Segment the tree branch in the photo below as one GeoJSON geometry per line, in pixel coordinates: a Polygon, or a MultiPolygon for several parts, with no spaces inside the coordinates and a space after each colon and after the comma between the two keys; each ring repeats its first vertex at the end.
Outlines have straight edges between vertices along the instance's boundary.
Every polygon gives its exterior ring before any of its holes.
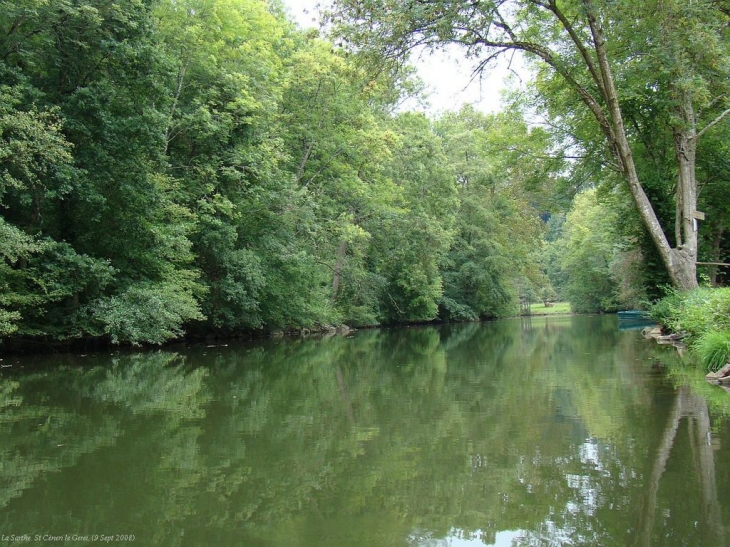
{"type": "Polygon", "coordinates": [[[605,101],[606,100],[604,84],[590,54],[578,35],[574,27],[568,20],[563,12],[558,8],[555,0],[550,0],[549,5],[545,7],[555,15],[569,35],[571,39],[584,61],[594,81],[601,91],[605,101]]]}
{"type": "Polygon", "coordinates": [[[723,112],[711,122],[695,135],[692,138],[692,140],[697,140],[715,125],[724,119],[730,112],[730,108],[723,112]]]}

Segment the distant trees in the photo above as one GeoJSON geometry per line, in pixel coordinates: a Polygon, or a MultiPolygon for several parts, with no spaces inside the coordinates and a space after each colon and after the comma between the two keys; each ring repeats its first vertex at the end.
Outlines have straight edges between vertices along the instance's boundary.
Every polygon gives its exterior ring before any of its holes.
{"type": "Polygon", "coordinates": [[[466,105],[459,112],[447,113],[437,121],[436,130],[442,137],[450,165],[455,172],[460,201],[454,242],[444,261],[445,290],[442,307],[446,317],[460,319],[500,316],[515,312],[521,285],[538,285],[540,274],[535,253],[541,244],[543,227],[539,217],[540,195],[528,190],[531,176],[548,179],[557,166],[547,166],[536,157],[545,157],[549,142],[544,139],[545,133],[538,129],[528,130],[526,124],[512,114],[488,116],[466,105]],[[524,160],[527,156],[534,162],[526,167],[524,160]]]}
{"type": "Polygon", "coordinates": [[[621,211],[615,195],[603,195],[594,189],[578,194],[557,237],[546,243],[545,252],[548,276],[553,286],[557,287],[562,297],[570,302],[573,310],[577,312],[614,312],[620,309],[631,309],[644,306],[648,298],[645,289],[648,283],[644,261],[636,240],[625,233],[626,219],[621,219],[621,211]]]}

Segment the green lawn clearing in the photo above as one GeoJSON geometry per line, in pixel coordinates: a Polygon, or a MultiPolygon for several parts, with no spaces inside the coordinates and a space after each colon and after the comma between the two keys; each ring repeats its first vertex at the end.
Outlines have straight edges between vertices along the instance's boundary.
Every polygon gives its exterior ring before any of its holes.
{"type": "Polygon", "coordinates": [[[531,305],[531,315],[545,315],[564,314],[568,314],[572,313],[569,302],[556,302],[550,307],[545,307],[545,305],[541,303],[535,303],[531,305]]]}

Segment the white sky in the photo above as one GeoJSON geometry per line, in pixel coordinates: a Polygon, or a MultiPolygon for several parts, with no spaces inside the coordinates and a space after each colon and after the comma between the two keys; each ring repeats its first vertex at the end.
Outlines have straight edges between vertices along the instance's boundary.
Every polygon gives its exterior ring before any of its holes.
{"type": "MultiPolygon", "coordinates": [[[[489,113],[498,111],[500,106],[500,94],[505,87],[504,80],[510,73],[507,59],[502,59],[497,66],[490,70],[487,76],[471,81],[472,66],[465,58],[462,52],[454,48],[451,53],[439,52],[430,55],[426,53],[414,57],[412,61],[418,71],[419,76],[425,83],[430,96],[431,107],[428,113],[435,114],[449,110],[458,110],[464,103],[470,103],[482,111],[489,113]]],[[[284,0],[296,22],[304,28],[318,26],[318,4],[328,4],[327,0],[284,0]]],[[[517,58],[513,66],[519,73],[521,64],[517,58]]],[[[417,110],[417,105],[406,105],[417,110]]]]}

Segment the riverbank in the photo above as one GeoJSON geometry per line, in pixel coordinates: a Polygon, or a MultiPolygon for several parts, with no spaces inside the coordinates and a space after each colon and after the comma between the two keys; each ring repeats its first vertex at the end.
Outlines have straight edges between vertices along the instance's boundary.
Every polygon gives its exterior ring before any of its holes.
{"type": "Polygon", "coordinates": [[[63,353],[84,353],[104,351],[113,348],[157,349],[182,344],[196,344],[200,343],[219,344],[229,341],[251,341],[259,339],[290,337],[323,336],[346,335],[357,329],[344,324],[334,325],[314,325],[307,327],[290,327],[282,329],[266,330],[261,329],[255,330],[246,329],[236,332],[216,332],[204,334],[188,333],[184,336],[176,339],[172,339],[160,344],[146,343],[114,342],[109,336],[89,337],[83,337],[61,340],[55,340],[45,337],[9,337],[4,340],[0,340],[0,355],[23,355],[63,353]]]}
{"type": "Polygon", "coordinates": [[[556,302],[549,305],[541,304],[535,304],[531,306],[529,315],[534,316],[561,315],[573,315],[574,313],[571,309],[570,302],[556,302]]]}
{"type": "Polygon", "coordinates": [[[710,372],[717,372],[730,362],[730,288],[701,288],[688,292],[674,292],[652,306],[649,314],[670,334],[676,337],[681,337],[682,341],[697,358],[699,363],[710,372]]]}
{"type": "MultiPolygon", "coordinates": [[[[202,333],[191,330],[181,337],[169,340],[162,344],[145,343],[115,342],[108,336],[69,338],[58,340],[42,336],[33,337],[29,336],[7,337],[0,341],[0,355],[23,355],[57,353],[82,353],[102,351],[112,348],[156,348],[183,343],[218,343],[239,340],[252,340],[268,338],[346,335],[355,330],[419,325],[442,324],[447,322],[440,319],[429,321],[423,321],[396,323],[354,325],[340,324],[319,324],[268,329],[243,329],[239,331],[222,331],[202,333]]],[[[551,305],[537,304],[532,305],[530,316],[574,315],[568,302],[557,302],[551,305]]],[[[492,320],[487,317],[476,321],[478,322],[492,320]]]]}
{"type": "MultiPolygon", "coordinates": [[[[448,322],[437,319],[430,321],[360,325],[348,325],[344,324],[328,325],[293,326],[276,329],[246,329],[236,332],[224,331],[204,333],[187,332],[183,337],[160,344],[145,343],[113,342],[109,336],[70,338],[63,340],[55,340],[45,337],[8,337],[4,340],[0,340],[0,355],[23,355],[65,353],[84,353],[102,351],[114,348],[158,349],[162,347],[184,344],[206,343],[217,344],[239,340],[253,340],[269,338],[294,338],[298,337],[347,335],[356,330],[424,325],[443,324],[448,322]]],[[[509,317],[521,317],[568,316],[579,315],[572,311],[569,302],[557,302],[550,305],[540,304],[531,305],[530,314],[522,315],[517,314],[509,317]]],[[[498,318],[483,318],[475,322],[489,321],[498,318]]]]}

